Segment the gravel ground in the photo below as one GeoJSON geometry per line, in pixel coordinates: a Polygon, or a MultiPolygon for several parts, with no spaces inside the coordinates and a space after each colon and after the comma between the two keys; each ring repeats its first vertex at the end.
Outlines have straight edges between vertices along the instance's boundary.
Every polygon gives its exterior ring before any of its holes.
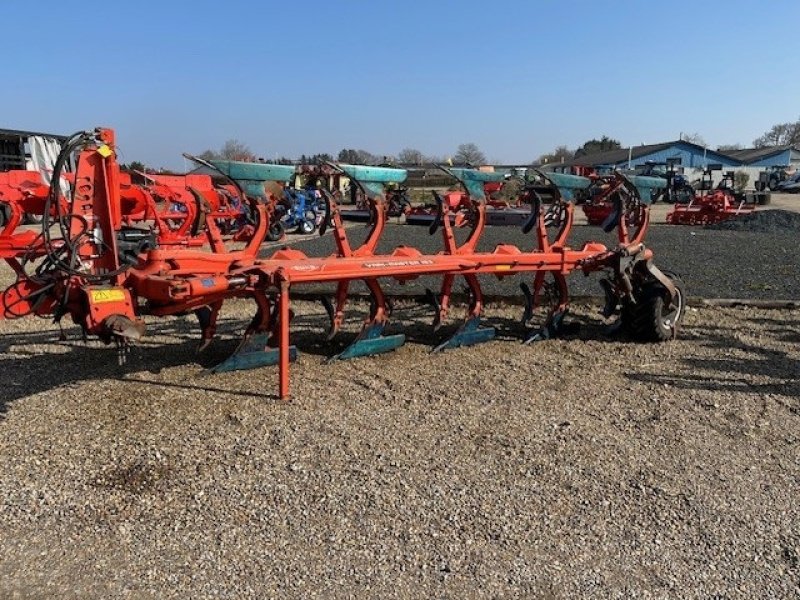
{"type": "MultiPolygon", "coordinates": [[[[585,324],[577,337],[524,347],[510,338],[519,309],[490,309],[502,339],[478,347],[430,356],[420,323],[431,315],[420,307],[398,306],[394,321],[408,326],[414,340],[390,355],[322,366],[318,341],[323,321],[318,305],[299,304],[296,340],[303,354],[293,369],[294,402],[275,402],[276,374],[271,368],[205,377],[193,356],[192,319],[159,319],[124,368],[117,367],[113,350],[76,341],[56,342],[58,331],[44,321],[0,322],[0,368],[5,389],[0,411],[0,597],[111,597],[162,598],[238,597],[632,597],[786,598],[800,595],[800,311],[691,308],[678,341],[656,347],[603,339],[589,308],[578,308],[577,319],[585,324]]],[[[230,350],[252,309],[244,302],[231,302],[207,365],[230,350]]]]}
{"type": "MultiPolygon", "coordinates": [[[[695,297],[791,300],[800,299],[800,254],[798,250],[798,230],[781,229],[768,234],[748,231],[723,231],[685,226],[651,225],[645,243],[654,250],[656,265],[679,273],[686,283],[688,294],[695,297]]],[[[435,253],[442,248],[441,234],[430,236],[426,228],[399,224],[388,224],[377,251],[388,253],[401,244],[414,246],[424,252],[435,253]]],[[[533,238],[512,227],[487,227],[478,250],[490,252],[498,243],[512,243],[523,249],[533,248],[533,238]]],[[[591,240],[599,241],[611,246],[615,245],[615,238],[594,227],[577,225],[573,228],[570,244],[576,248],[591,240]]],[[[324,256],[334,252],[333,238],[328,233],[324,238],[316,237],[291,244],[310,255],[324,256]]],[[[512,277],[501,282],[485,276],[483,288],[487,294],[519,296],[519,278],[512,277]]],[[[603,295],[595,277],[585,278],[577,273],[570,278],[571,291],[577,295],[603,295]]],[[[386,289],[391,292],[422,293],[425,287],[438,288],[437,279],[421,278],[404,286],[387,282],[386,289]]],[[[361,224],[348,229],[354,240],[367,229],[361,224]]]]}
{"type": "Polygon", "coordinates": [[[784,210],[769,210],[767,211],[758,211],[714,224],[706,227],[707,229],[718,230],[748,231],[762,233],[771,233],[779,231],[800,232],[800,213],[784,210]]]}

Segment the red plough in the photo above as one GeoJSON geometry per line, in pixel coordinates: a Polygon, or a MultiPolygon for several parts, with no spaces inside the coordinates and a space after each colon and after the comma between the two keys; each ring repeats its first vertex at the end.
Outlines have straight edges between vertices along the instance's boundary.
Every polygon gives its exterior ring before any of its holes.
{"type": "MultiPolygon", "coordinates": [[[[35,215],[42,216],[47,209],[54,213],[55,207],[49,207],[48,202],[51,191],[49,186],[43,182],[40,173],[33,171],[14,170],[0,173],[0,207],[4,222],[0,232],[0,257],[4,260],[19,274],[22,269],[21,260],[35,259],[43,255],[45,250],[45,238],[41,233],[31,229],[20,228],[26,215],[35,215]]],[[[66,207],[65,200],[56,193],[55,201],[66,207]]]]}
{"type": "MultiPolygon", "coordinates": [[[[446,206],[450,221],[458,227],[466,225],[465,216],[469,213],[472,203],[480,198],[489,210],[486,225],[505,225],[510,224],[519,225],[525,218],[527,211],[520,208],[528,197],[524,194],[513,200],[509,200],[497,198],[504,184],[505,177],[502,173],[478,171],[481,175],[482,186],[473,186],[472,193],[472,199],[463,181],[453,174],[463,171],[459,169],[450,169],[439,167],[444,171],[455,178],[461,186],[462,190],[453,190],[440,194],[433,192],[434,200],[441,199],[446,206]]],[[[407,224],[413,225],[430,226],[439,210],[436,202],[429,204],[412,207],[405,211],[407,224]]]]}
{"type": "Polygon", "coordinates": [[[624,204],[631,201],[649,203],[655,199],[666,186],[666,181],[659,177],[655,177],[635,175],[627,176],[618,171],[608,175],[594,175],[590,177],[592,183],[585,191],[587,198],[582,205],[582,209],[590,225],[603,227],[606,222],[613,214],[616,201],[619,196],[624,204]]]}
{"type": "MultiPolygon", "coordinates": [[[[441,231],[443,248],[438,254],[424,254],[413,247],[399,246],[388,254],[374,254],[385,223],[384,184],[404,181],[404,170],[345,165],[336,166],[361,187],[376,217],[365,241],[356,248],[350,243],[333,196],[325,194],[326,213],[321,233],[332,227],[336,253],[326,257],[309,257],[296,249],[282,248],[268,258],[258,258],[259,247],[269,228],[269,210],[265,204],[249,202],[256,226],[252,237],[242,250],[228,250],[223,243],[211,243],[204,250],[159,245],[153,229],[142,225],[132,228],[123,224],[121,184],[114,152],[114,134],[108,129],[79,133],[69,139],[56,165],[55,178],[70,152],[79,152],[74,194],[65,207],[57,203],[58,245],[45,245],[44,259],[33,274],[21,273],[18,282],[3,293],[1,303],[4,317],[51,313],[58,319],[68,314],[87,333],[116,344],[122,359],[129,344],[144,335],[144,317],[180,314],[193,310],[201,325],[201,349],[211,343],[222,304],[229,298],[252,298],[257,310],[236,353],[215,368],[216,372],[279,364],[279,398],[289,396],[289,364],[297,352],[290,344],[290,297],[292,290],[312,283],[336,283],[335,304],[329,304],[331,338],[342,324],[350,281],[364,281],[372,297],[370,312],[357,338],[334,358],[343,359],[389,351],[404,343],[404,335],[383,336],[390,313],[381,280],[407,281],[429,274],[443,277],[439,294],[429,293],[435,308],[434,329],[447,321],[454,279],[463,277],[471,295],[465,319],[435,350],[475,344],[493,339],[495,330],[481,325],[483,298],[479,277],[489,275],[501,278],[517,275],[531,278],[531,286],[521,285],[528,302],[523,319],[528,322],[535,308],[546,302],[546,317],[541,326],[529,328],[526,341],[543,340],[563,332],[569,300],[566,277],[573,272],[605,272],[606,316],[619,312],[621,325],[635,338],[656,341],[673,338],[683,311],[683,293],[678,283],[656,268],[643,240],[648,225],[646,205],[616,201],[618,244],[614,249],[594,242],[573,250],[567,243],[573,217],[573,205],[554,189],[555,201],[546,209],[535,195],[524,231],[532,234],[531,250],[502,243],[489,253],[476,250],[486,222],[486,204],[481,188],[486,179],[480,172],[467,169],[451,171],[467,187],[467,240],[458,243],[449,219],[450,208],[437,196],[437,213],[430,232],[441,231]],[[549,238],[548,225],[557,232],[549,238]]],[[[267,176],[273,166],[262,165],[267,176]]]]}

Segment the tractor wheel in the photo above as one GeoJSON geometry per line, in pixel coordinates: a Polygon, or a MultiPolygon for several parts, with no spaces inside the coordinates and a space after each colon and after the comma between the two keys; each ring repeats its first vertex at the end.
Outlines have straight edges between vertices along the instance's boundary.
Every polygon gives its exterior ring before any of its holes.
{"type": "Polygon", "coordinates": [[[278,221],[270,223],[270,227],[266,237],[268,241],[273,242],[280,240],[283,234],[284,230],[283,224],[278,221]]]}
{"type": "Polygon", "coordinates": [[[777,187],[779,180],[777,177],[770,177],[768,181],[768,187],[770,191],[774,191],[777,187]]]}
{"type": "Polygon", "coordinates": [[[662,284],[656,281],[648,282],[635,294],[636,304],[628,303],[623,304],[621,317],[624,329],[629,336],[637,341],[646,342],[662,342],[673,338],[673,325],[681,320],[685,311],[685,293],[682,280],[673,273],[665,272],[677,289],[676,303],[668,308],[664,304],[668,293],[662,284]]]}
{"type": "Polygon", "coordinates": [[[770,204],[771,198],[771,192],[767,191],[763,191],[756,195],[757,200],[757,204],[762,205],[766,205],[770,204]]]}
{"type": "Polygon", "coordinates": [[[308,234],[313,233],[316,229],[316,214],[312,211],[306,211],[303,219],[300,223],[297,228],[297,233],[308,234]]]}
{"type": "Polygon", "coordinates": [[[411,207],[410,203],[406,198],[402,197],[391,202],[387,210],[387,217],[399,217],[405,214],[411,207]]]}

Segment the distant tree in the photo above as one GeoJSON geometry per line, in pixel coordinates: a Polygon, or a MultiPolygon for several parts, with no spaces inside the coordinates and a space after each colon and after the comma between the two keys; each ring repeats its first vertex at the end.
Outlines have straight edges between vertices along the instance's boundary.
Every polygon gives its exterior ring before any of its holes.
{"type": "Polygon", "coordinates": [[[449,157],[445,156],[435,155],[427,155],[423,157],[422,164],[438,164],[442,165],[447,163],[449,157]]]}
{"type": "Polygon", "coordinates": [[[142,162],[138,161],[133,161],[128,164],[124,164],[120,165],[120,170],[128,172],[137,172],[137,171],[141,172],[146,170],[146,166],[142,162]]]}
{"type": "Polygon", "coordinates": [[[586,142],[579,148],[575,152],[574,156],[577,157],[585,156],[611,150],[619,149],[622,147],[620,141],[611,138],[605,135],[603,135],[599,140],[594,138],[586,142]]]}
{"type": "Polygon", "coordinates": [[[219,158],[219,156],[215,151],[208,149],[198,155],[198,157],[202,159],[207,161],[209,160],[213,160],[219,158]]]}
{"type": "Polygon", "coordinates": [[[575,156],[575,152],[571,151],[567,146],[562,145],[555,148],[552,152],[540,155],[538,162],[541,164],[547,164],[560,163],[571,159],[575,156]]]}
{"type": "Polygon", "coordinates": [[[331,162],[334,160],[332,155],[325,153],[318,153],[310,156],[308,162],[311,164],[317,164],[327,162],[331,162]]]}
{"type": "Polygon", "coordinates": [[[779,145],[788,145],[786,144],[800,145],[800,119],[799,121],[776,124],[768,131],[758,138],[753,141],[753,145],[758,148],[779,145]]]}
{"type": "Polygon", "coordinates": [[[376,164],[382,161],[379,157],[365,150],[361,149],[357,151],[358,159],[358,164],[376,164]]]}
{"type": "Polygon", "coordinates": [[[225,142],[220,150],[219,155],[222,158],[227,160],[246,161],[254,161],[256,157],[247,145],[236,139],[230,139],[225,142]]]}
{"type": "Polygon", "coordinates": [[[341,162],[351,164],[373,164],[380,162],[380,158],[365,150],[347,149],[342,149],[337,156],[338,161],[341,162]]]}
{"type": "Polygon", "coordinates": [[[337,158],[338,162],[349,164],[360,164],[358,151],[354,149],[343,149],[338,153],[337,158]]]}
{"type": "Polygon", "coordinates": [[[256,157],[249,147],[235,139],[227,140],[218,152],[207,148],[197,156],[204,160],[211,160],[220,159],[246,161],[255,161],[256,157]]]}
{"type": "Polygon", "coordinates": [[[454,162],[460,164],[469,164],[478,166],[486,163],[486,158],[484,153],[480,150],[476,144],[472,143],[465,143],[459,145],[455,154],[453,157],[454,162]]]}
{"type": "Polygon", "coordinates": [[[422,165],[425,161],[425,157],[421,151],[410,148],[406,148],[401,150],[397,157],[397,161],[401,164],[414,165],[422,165]]]}
{"type": "Polygon", "coordinates": [[[741,150],[743,149],[741,144],[736,143],[732,144],[724,144],[717,147],[717,152],[727,152],[741,150]]]}
{"type": "Polygon", "coordinates": [[[703,137],[698,133],[696,132],[692,134],[682,134],[681,140],[684,141],[705,147],[707,144],[703,137]]]}

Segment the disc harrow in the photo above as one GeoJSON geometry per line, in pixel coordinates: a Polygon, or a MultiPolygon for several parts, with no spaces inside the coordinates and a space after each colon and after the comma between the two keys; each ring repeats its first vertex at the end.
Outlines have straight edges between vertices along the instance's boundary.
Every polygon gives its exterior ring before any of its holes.
{"type": "MultiPolygon", "coordinates": [[[[3,318],[50,314],[57,320],[69,315],[86,333],[116,345],[122,360],[129,346],[145,334],[144,318],[195,312],[200,328],[200,351],[212,342],[223,303],[230,298],[250,298],[256,310],[235,353],[212,369],[216,373],[278,364],[280,399],[289,397],[289,366],[298,351],[290,342],[291,292],[313,284],[332,283],[336,289],[333,299],[324,299],[329,319],[328,339],[335,337],[343,324],[351,282],[363,281],[371,297],[369,313],[356,338],[332,359],[341,360],[393,351],[405,342],[404,334],[384,335],[391,311],[382,283],[388,280],[404,282],[424,276],[441,276],[440,290],[427,292],[433,310],[432,329],[443,327],[449,320],[453,286],[460,277],[469,290],[469,304],[454,331],[432,349],[437,352],[493,340],[496,331],[481,322],[484,302],[480,278],[520,276],[526,306],[522,319],[528,323],[534,311],[546,302],[544,324],[528,329],[523,342],[554,338],[565,331],[569,300],[567,277],[574,272],[603,272],[607,318],[619,313],[621,326],[635,339],[664,340],[675,336],[684,306],[681,284],[655,267],[652,252],[642,243],[648,226],[648,207],[632,195],[626,202],[618,195],[605,229],[618,231],[616,247],[591,241],[573,250],[567,242],[574,218],[568,183],[552,181],[552,202],[546,206],[538,194],[533,194],[523,231],[531,237],[530,249],[500,243],[491,251],[477,250],[487,220],[484,186],[490,175],[471,169],[447,169],[465,187],[466,197],[459,205],[460,224],[469,231],[461,242],[456,237],[449,204],[436,194],[436,214],[429,233],[442,235],[442,250],[432,255],[402,244],[386,255],[376,252],[386,221],[385,185],[403,183],[407,173],[400,169],[339,164],[326,166],[349,177],[368,200],[372,218],[368,235],[360,244],[351,243],[334,196],[323,189],[324,216],[319,234],[331,231],[336,251],[320,258],[286,246],[263,258],[258,254],[270,228],[274,199],[268,194],[253,195],[271,182],[286,181],[290,166],[232,162],[225,173],[243,193],[252,222],[252,232],[241,248],[233,249],[212,223],[202,247],[164,243],[157,234],[159,227],[146,219],[130,224],[123,209],[124,198],[149,186],[130,186],[121,177],[116,160],[114,131],[101,128],[71,136],[54,167],[54,181],[73,152],[78,154],[74,188],[70,198],[62,201],[51,188],[44,212],[54,216],[43,221],[41,259],[34,270],[19,269],[17,282],[3,293],[0,302],[3,318]]],[[[575,178],[572,186],[586,183],[575,178]]]]}

